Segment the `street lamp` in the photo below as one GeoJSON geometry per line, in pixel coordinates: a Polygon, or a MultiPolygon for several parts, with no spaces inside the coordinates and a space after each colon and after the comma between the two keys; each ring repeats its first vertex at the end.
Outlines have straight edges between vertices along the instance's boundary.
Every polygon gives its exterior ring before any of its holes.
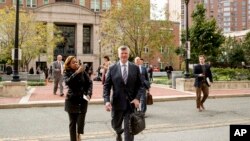
{"type": "Polygon", "coordinates": [[[16,20],[15,33],[15,37],[14,52],[14,64],[13,69],[14,67],[13,73],[13,77],[12,81],[15,82],[16,82],[20,81],[18,71],[18,50],[19,38],[18,40],[19,36],[18,38],[19,30],[19,0],[16,0],[16,20]]]}
{"type": "Polygon", "coordinates": [[[101,40],[98,41],[99,45],[99,66],[101,66],[101,40]]]}
{"type": "Polygon", "coordinates": [[[190,52],[189,46],[190,44],[188,40],[189,40],[188,35],[189,37],[188,32],[188,6],[189,0],[185,0],[186,12],[186,45],[185,43],[186,47],[186,53],[185,57],[186,67],[185,74],[185,78],[189,78],[190,74],[189,73],[189,59],[190,54],[189,50],[190,52]]]}

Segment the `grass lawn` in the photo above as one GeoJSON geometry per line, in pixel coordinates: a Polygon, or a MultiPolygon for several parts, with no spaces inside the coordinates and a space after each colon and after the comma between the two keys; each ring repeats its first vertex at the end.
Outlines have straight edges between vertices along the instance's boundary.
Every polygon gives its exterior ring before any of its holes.
{"type": "Polygon", "coordinates": [[[171,85],[172,82],[170,78],[170,81],[166,76],[162,76],[160,77],[153,77],[153,83],[158,84],[171,85]]]}

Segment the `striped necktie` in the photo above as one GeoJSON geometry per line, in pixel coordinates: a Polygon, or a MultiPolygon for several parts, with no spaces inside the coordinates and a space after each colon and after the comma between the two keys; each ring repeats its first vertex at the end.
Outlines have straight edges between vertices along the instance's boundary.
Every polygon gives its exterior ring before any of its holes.
{"type": "Polygon", "coordinates": [[[123,68],[123,78],[125,85],[127,81],[127,75],[128,77],[126,66],[124,63],[123,68]]]}

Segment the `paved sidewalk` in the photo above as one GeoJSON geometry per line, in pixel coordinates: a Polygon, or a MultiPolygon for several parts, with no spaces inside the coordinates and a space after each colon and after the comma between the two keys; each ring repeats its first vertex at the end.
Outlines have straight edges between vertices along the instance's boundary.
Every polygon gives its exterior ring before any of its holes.
{"type": "MultiPolygon", "coordinates": [[[[64,97],[59,96],[59,92],[58,90],[57,95],[53,95],[53,83],[48,83],[48,85],[44,86],[29,87],[27,91],[29,92],[26,96],[17,98],[12,98],[0,97],[0,108],[16,108],[20,107],[39,106],[56,106],[63,105],[64,103],[65,95],[63,96],[64,97]]],[[[182,91],[178,91],[169,87],[165,85],[156,84],[152,84],[152,86],[150,92],[153,96],[154,102],[172,100],[176,100],[195,99],[195,92],[182,91]]],[[[210,93],[209,98],[225,97],[246,96],[250,96],[250,89],[244,89],[238,90],[232,89],[228,89],[226,90],[210,90],[210,93]]],[[[102,93],[103,91],[101,82],[97,81],[93,81],[93,95],[90,104],[103,104],[102,93]]],[[[67,89],[65,86],[64,89],[64,95],[67,91],[67,89]]]]}

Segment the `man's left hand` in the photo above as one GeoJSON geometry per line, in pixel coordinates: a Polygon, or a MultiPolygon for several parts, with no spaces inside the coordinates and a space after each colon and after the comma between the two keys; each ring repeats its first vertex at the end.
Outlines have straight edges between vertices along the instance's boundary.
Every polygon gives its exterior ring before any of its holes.
{"type": "Polygon", "coordinates": [[[136,108],[139,108],[140,103],[138,99],[134,99],[134,100],[130,102],[134,104],[136,108]]]}

